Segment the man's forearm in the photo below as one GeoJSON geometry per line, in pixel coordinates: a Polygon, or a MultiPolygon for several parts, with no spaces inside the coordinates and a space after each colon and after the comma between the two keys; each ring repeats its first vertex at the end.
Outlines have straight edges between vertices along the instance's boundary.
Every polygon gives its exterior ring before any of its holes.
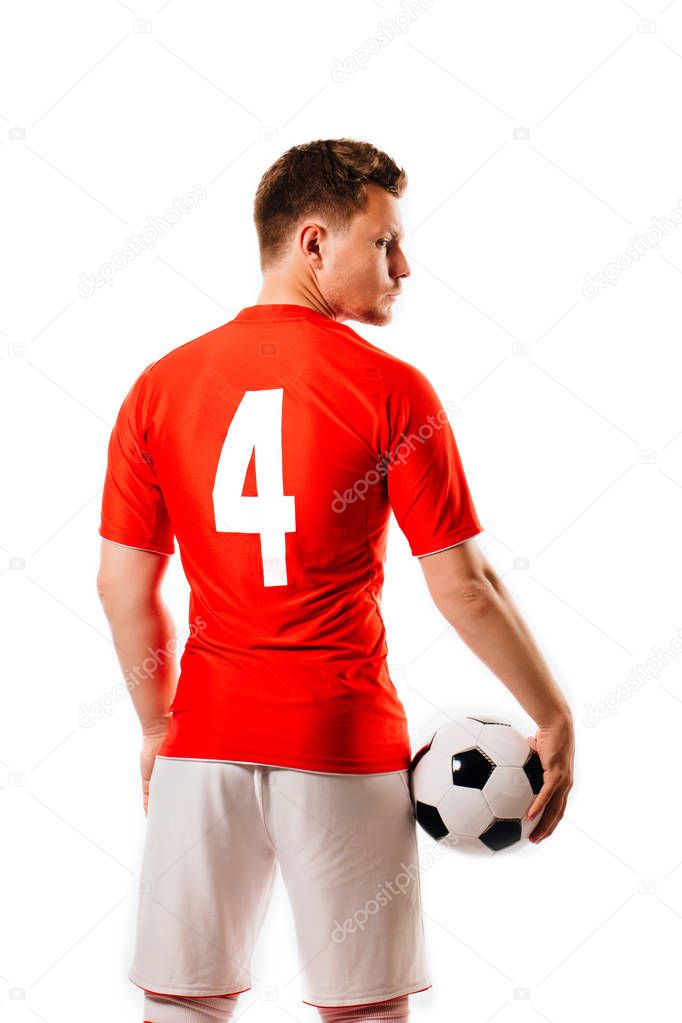
{"type": "Polygon", "coordinates": [[[119,595],[108,597],[105,592],[101,599],[111,630],[118,659],[144,734],[154,734],[165,731],[170,717],[169,708],[176,690],[179,671],[175,655],[175,628],[170,613],[158,594],[134,600],[119,595]]]}
{"type": "Polygon", "coordinates": [[[496,578],[491,581],[486,593],[466,603],[453,601],[443,612],[466,644],[506,686],[538,726],[548,726],[564,719],[571,720],[570,707],[556,683],[513,599],[500,580],[496,578]]]}

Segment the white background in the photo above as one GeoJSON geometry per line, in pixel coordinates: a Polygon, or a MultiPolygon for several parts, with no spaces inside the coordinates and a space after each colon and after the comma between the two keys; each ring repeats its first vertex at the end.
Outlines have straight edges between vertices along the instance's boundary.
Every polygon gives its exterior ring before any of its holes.
{"type": "MultiPolygon", "coordinates": [[[[0,361],[3,499],[0,524],[4,694],[0,728],[1,891],[0,1022],[18,1019],[109,1023],[141,1020],[141,993],[128,980],[144,825],[138,768],[139,727],[129,698],[111,699],[121,675],[96,592],[99,510],[109,432],[124,394],[149,361],[219,325],[256,300],[260,282],[251,200],[261,174],[290,144],[345,135],[370,140],[406,167],[410,183],[402,208],[412,275],[386,329],[353,325],[370,341],[417,365],[459,410],[453,424],[483,527],[478,542],[513,594],[574,711],[577,730],[576,775],[565,817],[549,840],[482,864],[454,854],[432,860],[421,878],[433,988],[410,998],[414,1020],[537,1021],[671,1019],[677,1006],[682,910],[682,851],[679,804],[681,431],[679,302],[682,261],[679,101],[682,87],[682,3],[453,3],[437,0],[424,9],[375,0],[330,4],[94,2],[4,4],[0,49],[0,161],[3,232],[0,361]],[[197,184],[207,197],[87,298],[78,287],[197,184]],[[583,285],[621,257],[619,275],[591,293],[583,285]],[[108,698],[110,713],[85,728],[80,710],[108,698]],[[649,245],[635,261],[626,252],[636,234],[649,245]]],[[[383,602],[392,670],[417,749],[434,724],[475,711],[504,715],[527,735],[534,725],[502,685],[467,649],[430,602],[419,565],[393,521],[383,602]]],[[[254,986],[238,1004],[248,1020],[313,1020],[318,1013],[303,1005],[292,920],[280,878],[254,961],[254,986]]],[[[187,588],[175,557],[165,591],[179,630],[186,621],[187,588]]],[[[421,834],[424,857],[435,847],[421,834]]]]}

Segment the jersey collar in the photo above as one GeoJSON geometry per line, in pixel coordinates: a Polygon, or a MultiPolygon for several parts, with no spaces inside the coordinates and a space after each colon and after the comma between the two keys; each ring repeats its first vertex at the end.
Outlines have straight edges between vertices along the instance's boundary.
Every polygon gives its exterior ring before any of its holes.
{"type": "Polygon", "coordinates": [[[337,322],[326,315],[308,306],[287,303],[273,304],[264,303],[245,307],[233,318],[238,321],[263,322],[274,322],[284,320],[306,320],[330,322],[337,322]]]}

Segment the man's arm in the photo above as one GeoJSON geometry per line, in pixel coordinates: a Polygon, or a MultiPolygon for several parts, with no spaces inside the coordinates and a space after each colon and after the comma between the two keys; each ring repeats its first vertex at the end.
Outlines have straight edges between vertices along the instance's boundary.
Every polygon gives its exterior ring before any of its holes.
{"type": "Polygon", "coordinates": [[[509,689],[529,715],[540,726],[546,726],[563,717],[570,717],[570,710],[562,693],[553,680],[549,669],[511,596],[476,544],[473,538],[456,546],[419,559],[431,595],[437,607],[467,645],[509,689]]]}
{"type": "Polygon", "coordinates": [[[532,816],[548,807],[533,836],[536,841],[549,834],[562,815],[568,791],[572,785],[573,727],[570,707],[555,681],[513,599],[472,538],[458,545],[419,559],[431,595],[437,607],[467,645],[507,687],[538,726],[537,747],[545,773],[545,784],[531,808],[532,816]]]}
{"type": "Polygon", "coordinates": [[[141,725],[143,736],[141,763],[144,804],[146,813],[149,781],[156,753],[165,735],[170,718],[169,708],[175,693],[179,674],[174,651],[176,645],[170,643],[175,631],[171,615],[161,597],[161,584],[168,566],[169,555],[124,546],[102,538],[100,566],[97,577],[97,591],[110,626],[117,655],[141,725]]]}

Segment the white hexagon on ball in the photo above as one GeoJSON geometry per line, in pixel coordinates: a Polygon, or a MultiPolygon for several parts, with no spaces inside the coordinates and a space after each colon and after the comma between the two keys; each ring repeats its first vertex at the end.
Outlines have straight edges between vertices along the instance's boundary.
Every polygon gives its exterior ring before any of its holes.
{"type": "Polygon", "coordinates": [[[509,766],[497,766],[483,789],[483,795],[494,816],[498,818],[522,818],[526,811],[530,806],[534,797],[529,780],[521,767],[509,766]]]}

